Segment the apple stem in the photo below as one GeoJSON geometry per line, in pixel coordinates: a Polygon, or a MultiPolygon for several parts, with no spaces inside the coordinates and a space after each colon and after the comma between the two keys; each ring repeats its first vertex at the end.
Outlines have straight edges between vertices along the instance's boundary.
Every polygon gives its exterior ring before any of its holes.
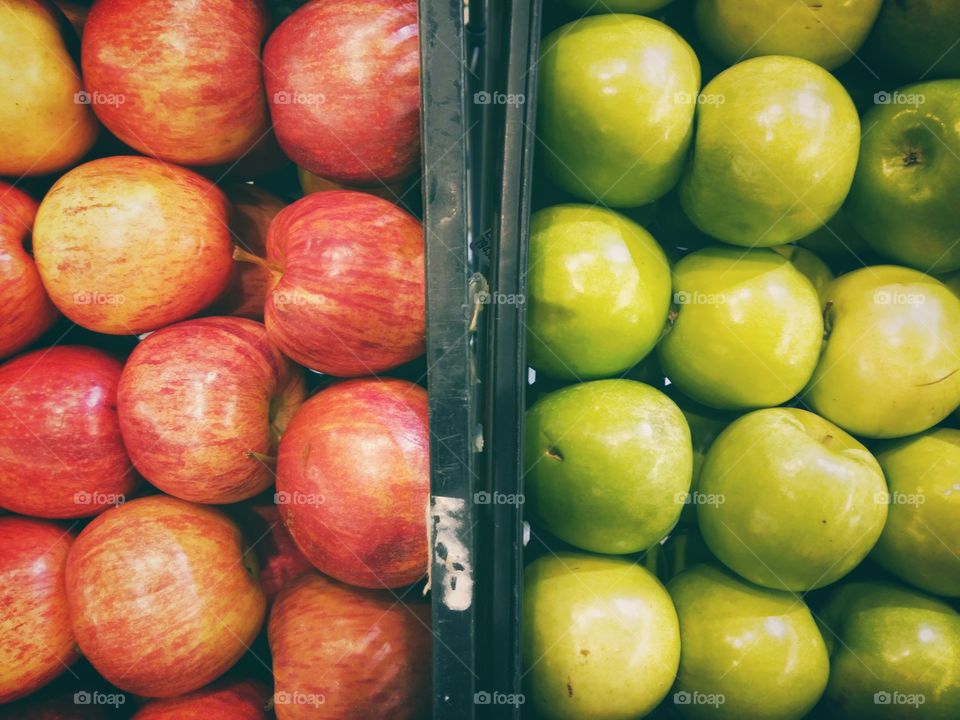
{"type": "Polygon", "coordinates": [[[260,462],[266,464],[276,464],[277,459],[275,456],[271,456],[261,453],[254,451],[248,451],[247,456],[260,462]]]}
{"type": "Polygon", "coordinates": [[[266,259],[249,252],[240,247],[235,244],[233,255],[233,259],[240,262],[246,262],[256,264],[272,272],[280,274],[282,272],[281,268],[274,264],[268,262],[266,259]]]}

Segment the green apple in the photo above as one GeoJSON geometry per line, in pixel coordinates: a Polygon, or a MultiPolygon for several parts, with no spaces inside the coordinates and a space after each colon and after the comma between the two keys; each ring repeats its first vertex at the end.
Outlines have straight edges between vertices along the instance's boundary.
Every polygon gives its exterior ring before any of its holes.
{"type": "Polygon", "coordinates": [[[918,271],[896,266],[871,266],[845,274],[829,284],[820,295],[825,307],[827,334],[821,360],[802,398],[814,411],[856,435],[871,438],[895,438],[917,433],[936,425],[960,404],[960,360],[956,351],[960,346],[960,301],[943,283],[918,271]]]}
{"type": "Polygon", "coordinates": [[[954,0],[898,0],[885,3],[866,46],[871,58],[875,59],[889,70],[909,79],[960,77],[960,45],[956,42],[960,34],[960,5],[954,0]]]}
{"type": "Polygon", "coordinates": [[[634,366],[652,350],[663,328],[669,310],[671,281],[669,266],[662,249],[644,228],[613,211],[582,205],[563,205],[541,210],[532,216],[527,277],[528,288],[527,309],[528,362],[539,372],[561,378],[583,379],[617,375],[634,366]]]}
{"type": "Polygon", "coordinates": [[[933,81],[909,86],[877,99],[886,101],[867,112],[863,119],[863,138],[859,163],[845,207],[847,217],[864,239],[882,256],[927,272],[949,272],[960,268],[960,104],[960,79],[933,81]]]}
{"type": "Polygon", "coordinates": [[[881,582],[847,583],[837,589],[818,616],[831,659],[831,669],[824,704],[836,717],[878,720],[898,720],[902,718],[922,718],[926,720],[956,720],[960,715],[960,615],[944,602],[918,592],[881,582]]]}
{"type": "Polygon", "coordinates": [[[815,3],[792,0],[696,0],[694,12],[697,30],[711,51],[728,63],[735,63],[747,58],[768,55],[794,56],[811,61],[827,69],[833,69],[850,60],[865,41],[880,10],[881,0],[821,0],[815,3]]]}
{"type": "Polygon", "coordinates": [[[537,131],[543,147],[539,158],[551,179],[578,198],[619,208],[648,204],[666,193],[678,180],[692,135],[695,102],[700,82],[700,68],[694,51],[675,31],[662,23],[644,16],[615,14],[582,18],[555,30],[544,41],[540,59],[538,86],[539,110],[537,131]]]}
{"type": "Polygon", "coordinates": [[[828,71],[805,59],[767,55],[742,62],[722,72],[702,89],[698,105],[696,135],[691,159],[680,183],[681,205],[694,224],[704,232],[727,243],[744,246],[776,246],[798,240],[824,224],[839,209],[849,189],[856,167],[860,137],[858,113],[845,89],[828,71]]]}
{"type": "Polygon", "coordinates": [[[875,561],[901,579],[925,591],[944,596],[960,597],[960,430],[940,428],[919,435],[883,444],[876,455],[887,479],[890,496],[888,519],[882,534],[871,555],[875,561]]]}
{"type": "Polygon", "coordinates": [[[685,571],[669,581],[667,588],[674,602],[679,619],[681,639],[680,665],[672,696],[678,714],[684,718],[746,720],[773,718],[780,720],[800,720],[815,706],[827,685],[829,670],[827,650],[817,625],[806,604],[794,594],[755,586],[718,567],[701,563],[685,571]]]}
{"type": "Polygon", "coordinates": [[[798,245],[784,245],[773,248],[776,252],[789,259],[796,269],[802,273],[811,283],[818,293],[835,277],[827,264],[811,251],[798,245]]]}
{"type": "Polygon", "coordinates": [[[824,334],[818,294],[808,279],[786,258],[768,248],[744,249],[714,246],[685,255],[674,267],[673,280],[675,311],[671,315],[670,328],[656,348],[663,371],[676,387],[694,400],[714,408],[733,410],[780,405],[803,389],[816,365],[824,334]]]}
{"type": "Polygon", "coordinates": [[[691,485],[692,455],[690,432],[681,410],[665,394],[645,384],[629,380],[610,379],[573,385],[543,397],[527,411],[525,425],[525,476],[527,497],[533,517],[559,538],[579,548],[601,553],[622,554],[642,551],[663,538],[676,523],[691,485]]]}
{"type": "Polygon", "coordinates": [[[679,624],[671,599],[662,585],[650,572],[627,560],[573,553],[543,556],[527,566],[524,577],[522,647],[528,701],[544,720],[581,720],[588,717],[609,720],[630,720],[649,714],[667,694],[676,674],[680,652],[679,624]]]}
{"type": "Polygon", "coordinates": [[[736,420],[712,443],[700,475],[700,492],[719,501],[697,505],[699,525],[708,547],[723,563],[748,580],[765,587],[801,591],[822,587],[843,577],[864,559],[879,537],[887,516],[887,490],[881,467],[867,449],[854,438],[822,417],[798,408],[769,408],[755,411],[736,420]]]}
{"type": "Polygon", "coordinates": [[[567,4],[571,7],[582,12],[597,13],[626,13],[647,14],[657,11],[670,4],[673,0],[566,0],[567,4]]]}

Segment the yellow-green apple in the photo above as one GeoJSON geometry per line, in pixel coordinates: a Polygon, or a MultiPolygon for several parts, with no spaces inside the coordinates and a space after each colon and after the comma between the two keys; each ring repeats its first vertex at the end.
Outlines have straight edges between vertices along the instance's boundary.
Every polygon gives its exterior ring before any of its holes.
{"type": "Polygon", "coordinates": [[[264,313],[269,337],[288,357],[313,370],[344,377],[379,373],[419,357],[425,350],[425,271],[423,229],[419,221],[392,203],[366,193],[351,191],[312,193],[283,209],[270,224],[266,263],[275,275],[264,313]]]}
{"type": "Polygon", "coordinates": [[[882,444],[877,448],[877,457],[885,474],[890,494],[889,514],[884,530],[871,555],[874,560],[899,578],[921,589],[941,596],[960,597],[960,429],[938,428],[919,435],[882,444]]]}
{"type": "Polygon", "coordinates": [[[275,679],[274,706],[278,720],[312,720],[346,718],[389,718],[397,720],[413,720],[429,715],[431,691],[431,649],[430,614],[428,605],[399,603],[393,594],[347,587],[312,572],[282,592],[271,611],[268,632],[275,679]]]}
{"type": "Polygon", "coordinates": [[[956,355],[960,342],[960,300],[940,281],[914,270],[893,266],[869,266],[840,276],[820,292],[825,311],[826,337],[823,354],[802,399],[816,412],[856,435],[873,438],[901,437],[927,430],[948,416],[960,403],[960,364],[956,355]]]}
{"type": "Polygon", "coordinates": [[[256,578],[256,562],[236,525],[220,511],[160,494],[134,500],[101,514],[79,534],[66,560],[66,587],[71,622],[79,649],[103,677],[121,689],[148,697],[174,697],[197,690],[219,677],[241,657],[262,627],[266,601],[256,578]]]}
{"type": "Polygon", "coordinates": [[[583,18],[557,29],[544,40],[540,57],[538,134],[543,148],[540,158],[550,179],[578,198],[615,207],[634,207],[652,202],[677,184],[693,132],[693,120],[700,80],[700,67],[695,53],[677,32],[658,21],[641,16],[616,14],[583,18]]]}
{"type": "Polygon", "coordinates": [[[280,444],[276,475],[277,501],[286,525],[303,554],[322,572],[344,582],[369,588],[398,587],[414,583],[426,573],[428,560],[426,514],[430,491],[427,393],[422,387],[403,380],[368,378],[337,383],[312,396],[293,417],[280,444]]]}
{"type": "Polygon", "coordinates": [[[532,516],[560,539],[582,549],[609,554],[625,554],[645,550],[664,537],[676,523],[690,487],[692,468],[691,434],[680,408],[662,392],[642,383],[630,380],[612,379],[575,384],[544,396],[526,412],[525,470],[526,488],[532,516]]]}
{"type": "Polygon", "coordinates": [[[260,570],[259,580],[267,600],[268,606],[272,604],[279,592],[299,578],[313,571],[313,565],[299,549],[283,522],[279,509],[275,504],[256,501],[236,507],[233,513],[246,537],[259,539],[252,547],[256,552],[260,570]]]}
{"type": "Polygon", "coordinates": [[[669,4],[673,0],[567,0],[567,5],[574,9],[582,12],[597,13],[627,13],[648,14],[659,10],[669,4]]]}
{"type": "MultiPolygon", "coordinates": [[[[265,256],[268,230],[271,221],[288,204],[272,193],[252,184],[236,184],[227,188],[227,194],[233,210],[230,224],[236,245],[235,256],[243,257],[247,253],[259,257],[265,256]]],[[[262,322],[266,298],[273,276],[270,270],[262,264],[255,262],[236,261],[230,281],[225,291],[207,311],[212,314],[245,317],[262,322]]]]}
{"type": "Polygon", "coordinates": [[[860,126],[856,108],[843,86],[828,71],[805,59],[782,56],[766,56],[743,61],[722,72],[704,87],[699,97],[696,133],[692,155],[680,184],[681,205],[695,225],[712,237],[739,246],[774,246],[798,240],[820,227],[838,211],[847,194],[856,169],[860,137],[860,126]]]}
{"type": "Polygon", "coordinates": [[[843,577],[863,560],[878,539],[887,517],[887,494],[882,470],[874,457],[862,444],[835,425],[812,413],[796,408],[770,408],[755,411],[734,421],[716,439],[707,454],[699,480],[699,492],[717,501],[697,505],[699,527],[710,550],[725,564],[746,579],[763,587],[803,591],[825,586],[843,577]]]}
{"type": "Polygon", "coordinates": [[[827,264],[809,249],[798,245],[784,245],[771,248],[790,260],[794,267],[808,279],[818,293],[831,281],[836,277],[827,264]]]}
{"type": "Polygon", "coordinates": [[[156,158],[184,165],[212,165],[237,160],[268,132],[269,122],[259,51],[268,31],[269,17],[261,0],[206,0],[203,4],[173,0],[98,0],[89,13],[82,39],[82,63],[85,86],[94,111],[106,127],[128,146],[156,158]]]}
{"type": "Polygon", "coordinates": [[[624,559],[563,552],[542,556],[526,567],[524,578],[522,644],[527,700],[542,718],[549,720],[575,720],[586,717],[623,718],[643,717],[652,711],[667,694],[676,674],[680,653],[680,637],[677,616],[666,589],[648,570],[624,559]]]}
{"type": "Polygon", "coordinates": [[[98,124],[82,89],[80,74],[68,48],[67,35],[74,32],[56,6],[46,0],[3,0],[0,4],[0,74],[5,80],[0,98],[0,144],[4,149],[0,162],[0,176],[44,175],[62,170],[78,162],[92,147],[98,134],[98,124]]]}
{"type": "Polygon", "coordinates": [[[927,78],[960,78],[960,45],[956,42],[960,34],[960,6],[952,0],[898,0],[894,2],[885,2],[865,48],[871,65],[879,63],[885,71],[912,80],[927,78]]]}
{"type": "Polygon", "coordinates": [[[117,411],[124,442],[137,471],[163,492],[193,502],[225,504],[253,497],[273,484],[272,460],[286,426],[306,397],[302,370],[286,358],[269,342],[264,325],[244,318],[212,317],[185,321],[150,334],[134,349],[122,371],[117,396],[117,411]]]}
{"type": "Polygon", "coordinates": [[[267,707],[271,697],[271,691],[260,682],[252,680],[238,680],[234,681],[222,681],[197,691],[179,697],[154,700],[149,702],[133,715],[132,720],[268,720],[267,707]]]}
{"type": "Polygon", "coordinates": [[[75,518],[93,515],[125,501],[137,488],[141,480],[132,466],[122,440],[117,411],[117,390],[123,365],[120,360],[100,350],[82,346],[55,346],[21,355],[0,365],[0,506],[21,514],[50,518],[75,518]]]}
{"type": "Polygon", "coordinates": [[[0,554],[0,703],[6,703],[34,692],[68,669],[78,656],[68,613],[64,575],[67,558],[74,537],[66,528],[48,521],[12,516],[0,517],[0,534],[3,550],[0,554]]]}
{"type": "Polygon", "coordinates": [[[714,408],[732,410],[774,406],[789,400],[804,388],[816,366],[823,338],[823,322],[817,293],[810,281],[786,258],[768,248],[748,249],[714,246],[688,254],[673,267],[674,308],[667,331],[657,347],[661,367],[674,385],[690,398],[714,408]]]}
{"type": "Polygon", "coordinates": [[[527,279],[529,297],[527,319],[528,362],[539,372],[563,379],[586,379],[622,374],[648,355],[659,338],[669,310],[671,280],[668,262],[660,246],[644,228],[614,211],[572,203],[539,210],[532,218],[527,279]]]}
{"type": "Polygon", "coordinates": [[[960,207],[956,201],[960,185],[960,79],[932,81],[909,86],[877,98],[881,102],[864,114],[862,147],[856,174],[844,208],[847,218],[871,247],[883,257],[928,272],[949,272],[960,268],[960,207]]]}
{"type": "Polygon", "coordinates": [[[929,720],[953,720],[960,715],[960,615],[943,601],[906,588],[881,582],[854,582],[839,587],[818,615],[830,658],[830,677],[823,706],[835,717],[895,720],[914,717],[929,720]]]}
{"type": "Polygon", "coordinates": [[[864,43],[880,11],[881,0],[828,0],[816,3],[787,0],[696,0],[694,11],[697,32],[712,52],[730,64],[749,58],[767,55],[795,56],[809,60],[827,69],[833,69],[850,60],[864,43]]]}
{"type": "Polygon", "coordinates": [[[334,3],[312,0],[290,15],[270,36],[264,51],[266,91],[276,134],[282,148],[297,165],[330,180],[359,186],[400,181],[417,171],[420,157],[420,89],[417,3],[413,0],[344,0],[334,3]]]}
{"type": "Polygon", "coordinates": [[[16,353],[36,340],[52,326],[59,315],[47,295],[32,257],[28,251],[37,205],[33,199],[21,190],[0,180],[0,314],[4,319],[0,329],[0,358],[16,353]]]}
{"type": "Polygon", "coordinates": [[[63,175],[45,196],[36,215],[33,239],[34,253],[41,278],[54,304],[71,320],[88,329],[107,334],[140,334],[186,318],[208,306],[227,286],[231,273],[233,248],[228,223],[229,206],[225,195],[209,181],[191,171],[144,157],[122,156],[93,160],[63,175]]]}
{"type": "Polygon", "coordinates": [[[815,706],[827,685],[829,670],[827,650],[817,625],[806,604],[794,594],[755,586],[714,565],[698,564],[673,577],[667,586],[679,618],[681,650],[679,669],[671,698],[680,717],[741,720],[747,718],[776,718],[780,720],[800,720],[815,706]]]}

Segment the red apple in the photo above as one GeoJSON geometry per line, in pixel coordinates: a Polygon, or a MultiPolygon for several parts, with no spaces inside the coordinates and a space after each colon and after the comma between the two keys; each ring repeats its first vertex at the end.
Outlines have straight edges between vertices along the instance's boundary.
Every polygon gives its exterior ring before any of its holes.
{"type": "Polygon", "coordinates": [[[4,320],[0,327],[0,359],[19,351],[37,339],[52,326],[58,315],[44,289],[32,257],[27,250],[37,209],[37,203],[22,191],[0,180],[0,316],[4,320]]]}
{"type": "Polygon", "coordinates": [[[419,121],[420,93],[417,0],[312,0],[293,13],[271,34],[264,51],[265,81],[272,119],[280,145],[292,160],[309,171],[331,180],[358,186],[399,181],[415,172],[419,162],[419,121]]]}
{"type": "Polygon", "coordinates": [[[0,365],[0,506],[21,514],[50,518],[74,518],[93,515],[122,502],[138,487],[140,479],[130,462],[121,437],[117,413],[117,388],[123,366],[119,360],[97,349],[78,346],[57,346],[27,353],[0,365]]]}
{"type": "Polygon", "coordinates": [[[280,446],[277,467],[277,501],[286,524],[298,546],[319,570],[345,583],[374,588],[405,586],[418,580],[426,573],[428,560],[426,516],[430,490],[427,392],[419,385],[396,379],[361,379],[334,384],[310,398],[290,422],[280,446]]]}
{"type": "Polygon", "coordinates": [[[82,49],[83,76],[95,113],[109,130],[129,146],[152,157],[185,165],[213,165],[239,159],[269,130],[269,123],[261,73],[260,48],[269,28],[269,17],[261,0],[205,0],[201,3],[170,0],[98,0],[90,11],[83,34],[82,49]]]}
{"type": "Polygon", "coordinates": [[[67,669],[78,658],[68,615],[64,570],[73,535],[55,523],[19,517],[0,517],[0,653],[0,703],[6,703],[29,694],[48,683],[67,669]]]}
{"type": "Polygon", "coordinates": [[[422,225],[411,215],[386,200],[356,191],[332,191],[311,194],[288,206],[275,217],[269,229],[267,263],[276,275],[265,309],[265,322],[271,338],[285,354],[313,370],[344,377],[378,373],[419,357],[425,350],[425,273],[422,225]]]}
{"type": "Polygon", "coordinates": [[[123,156],[98,159],[75,168],[57,181],[39,206],[34,229],[34,251],[41,278],[55,305],[75,323],[97,332],[112,334],[143,333],[186,318],[208,306],[226,288],[232,269],[233,246],[228,225],[228,200],[218,188],[195,172],[142,157],[123,156]]]}
{"type": "Polygon", "coordinates": [[[270,615],[268,632],[275,677],[274,702],[278,720],[313,720],[351,718],[386,718],[404,720],[426,716],[430,712],[431,638],[429,608],[424,605],[403,605],[391,594],[347,587],[312,573],[281,593],[270,615]]]}
{"type": "Polygon", "coordinates": [[[251,498],[273,484],[272,457],[287,423],[305,399],[303,372],[270,344],[264,325],[244,318],[212,317],[182,322],[151,334],[136,347],[125,365],[118,389],[118,410],[121,433],[130,456],[140,473],[159,489],[171,495],[195,502],[224,504],[251,498]]]}
{"type": "Polygon", "coordinates": [[[269,605],[273,603],[275,598],[281,590],[314,569],[312,564],[299,549],[283,523],[279,510],[275,504],[254,503],[248,506],[238,506],[239,521],[247,537],[257,539],[253,546],[256,551],[260,570],[260,581],[269,605]]]}
{"type": "Polygon", "coordinates": [[[134,500],[97,516],[78,536],[66,561],[67,598],[73,630],[81,652],[104,678],[121,689],[148,697],[172,697],[195,691],[219,677],[240,658],[259,632],[265,612],[265,599],[256,577],[256,561],[245,548],[241,532],[221,511],[159,494],[134,500]]]}
{"type": "Polygon", "coordinates": [[[132,720],[267,720],[268,716],[265,709],[271,697],[271,691],[259,682],[248,680],[244,681],[220,682],[208,687],[180,697],[150,701],[134,715],[132,720]]]}
{"type": "MultiPolygon", "coordinates": [[[[234,211],[231,224],[237,248],[236,253],[242,256],[248,254],[261,257],[265,256],[268,229],[272,219],[287,205],[282,199],[257,186],[249,184],[237,184],[228,188],[227,193],[234,211]]],[[[245,317],[262,322],[266,296],[271,282],[272,274],[269,269],[258,263],[237,261],[234,265],[230,283],[224,293],[209,309],[212,314],[245,317]]]]}

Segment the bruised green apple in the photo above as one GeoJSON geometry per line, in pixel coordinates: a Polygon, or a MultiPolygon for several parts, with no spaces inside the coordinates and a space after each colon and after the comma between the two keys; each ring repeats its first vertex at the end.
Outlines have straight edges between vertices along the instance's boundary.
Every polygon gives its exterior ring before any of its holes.
{"type": "Polygon", "coordinates": [[[941,282],[915,270],[894,266],[870,266],[845,274],[829,284],[820,294],[825,309],[827,337],[821,359],[802,398],[814,411],[856,435],[871,438],[896,438],[920,432],[938,424],[960,404],[960,365],[960,300],[941,282]]]}
{"type": "Polygon", "coordinates": [[[692,468],[691,435],[681,410],[665,394],[645,384],[629,380],[610,379],[572,385],[545,396],[527,411],[525,426],[526,493],[533,516],[555,536],[579,548],[603,553],[624,554],[644,550],[663,538],[676,523],[690,487],[692,468]]]}
{"type": "Polygon", "coordinates": [[[818,627],[805,603],[791,593],[758,587],[739,578],[723,568],[701,563],[677,575],[666,585],[679,617],[681,640],[680,665],[672,696],[676,711],[683,718],[711,718],[737,720],[776,718],[780,720],[800,720],[817,703],[827,684],[829,669],[827,651],[818,627]]]}
{"type": "Polygon", "coordinates": [[[889,486],[890,500],[888,519],[881,536],[871,555],[879,564],[901,579],[925,591],[944,596],[960,597],[960,430],[940,428],[919,435],[884,444],[876,454],[889,486]]]}
{"type": "Polygon", "coordinates": [[[877,461],[862,444],[835,425],[814,414],[797,408],[769,408],[755,411],[736,420],[712,443],[700,475],[700,493],[716,498],[716,502],[698,504],[698,523],[709,548],[722,562],[749,581],[770,588],[804,591],[828,585],[844,576],[864,559],[879,537],[887,516],[887,496],[883,473],[877,461]]]}
{"type": "Polygon", "coordinates": [[[642,360],[654,346],[666,320],[670,302],[670,270],[662,249],[645,229],[617,213],[600,208],[570,204],[540,210],[531,219],[528,276],[528,362],[538,371],[558,378],[577,379],[595,378],[620,374],[642,360]]]}
{"type": "Polygon", "coordinates": [[[790,260],[795,268],[808,278],[818,293],[824,287],[835,277],[829,266],[812,251],[797,245],[785,245],[772,248],[777,252],[790,260]]]}
{"type": "Polygon", "coordinates": [[[880,10],[881,0],[821,0],[817,2],[800,2],[796,0],[696,0],[694,14],[697,30],[711,51],[728,63],[765,55],[786,55],[807,59],[827,69],[835,68],[851,59],[864,42],[880,10]]]}
{"type": "Polygon", "coordinates": [[[692,156],[679,186],[682,206],[694,224],[707,234],[730,244],[745,246],[776,246],[798,240],[824,224],[839,209],[849,189],[856,168],[861,129],[856,108],[843,86],[828,72],[810,61],[786,56],[765,56],[744,61],[720,73],[700,92],[696,132],[692,156]]]}
{"type": "Polygon", "coordinates": [[[666,695],[674,679],[680,656],[680,637],[677,617],[672,601],[661,583],[648,571],[628,560],[574,553],[561,553],[540,557],[526,568],[524,580],[522,650],[528,701],[544,720],[581,720],[585,718],[624,720],[641,717],[652,711],[666,695]]]}
{"type": "Polygon", "coordinates": [[[823,324],[817,293],[811,283],[787,258],[768,248],[747,249],[715,246],[687,254],[673,269],[674,309],[668,331],[657,347],[659,360],[666,375],[685,395],[712,408],[733,410],[780,405],[802,390],[816,366],[823,337],[823,324]]]}
{"type": "Polygon", "coordinates": [[[838,587],[818,616],[831,659],[830,677],[825,695],[825,707],[837,717],[879,720],[898,720],[902,718],[922,718],[926,720],[956,720],[960,715],[960,615],[944,602],[916,591],[882,582],[854,582],[838,587]]]}
{"type": "Polygon", "coordinates": [[[960,131],[960,79],[919,83],[878,97],[883,103],[875,106],[863,117],[863,138],[859,163],[845,207],[847,217],[864,239],[882,256],[927,272],[949,272],[960,268],[960,131]]]}
{"type": "Polygon", "coordinates": [[[544,40],[539,67],[537,131],[543,147],[539,157],[551,179],[576,197],[614,207],[632,207],[649,203],[666,193],[678,181],[692,135],[696,95],[700,84],[700,67],[694,51],[674,30],[655,20],[637,15],[614,14],[582,18],[557,29],[544,40]]]}

